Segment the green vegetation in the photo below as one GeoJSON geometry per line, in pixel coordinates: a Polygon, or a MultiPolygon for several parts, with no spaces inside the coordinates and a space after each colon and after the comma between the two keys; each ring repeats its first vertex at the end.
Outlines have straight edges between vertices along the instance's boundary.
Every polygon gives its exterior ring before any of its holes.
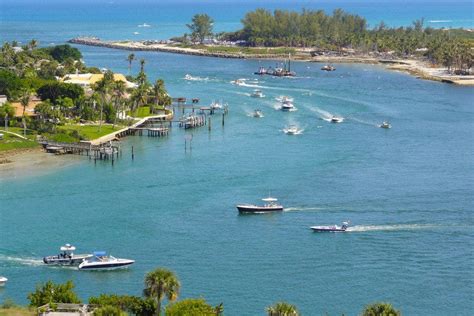
{"type": "Polygon", "coordinates": [[[296,316],[300,315],[295,305],[290,304],[285,302],[279,302],[275,304],[266,308],[268,316],[296,316]]]}
{"type": "Polygon", "coordinates": [[[150,298],[154,300],[156,304],[156,315],[159,316],[161,313],[161,304],[165,297],[170,301],[176,300],[179,294],[180,287],[180,283],[177,278],[175,274],[171,271],[163,268],[159,268],[155,270],[148,273],[145,278],[145,286],[144,293],[145,297],[150,298]]]}
{"type": "Polygon", "coordinates": [[[187,25],[191,32],[191,41],[196,42],[203,43],[207,37],[212,36],[213,24],[214,22],[212,18],[206,14],[195,14],[192,19],[192,23],[187,25]]]}
{"type": "Polygon", "coordinates": [[[168,305],[165,310],[165,316],[179,316],[190,315],[209,316],[222,315],[223,311],[222,304],[215,307],[213,307],[207,303],[204,299],[185,299],[181,301],[174,303],[168,305]]]}
{"type": "Polygon", "coordinates": [[[362,316],[400,316],[401,312],[395,309],[391,304],[387,303],[380,302],[378,303],[374,303],[366,306],[362,313],[362,316]]]}
{"type": "Polygon", "coordinates": [[[72,281],[68,281],[63,284],[56,284],[51,281],[49,281],[43,284],[37,285],[35,292],[29,293],[28,298],[30,301],[30,307],[39,307],[49,303],[81,303],[80,299],[77,296],[74,291],[74,285],[72,281]]]}
{"type": "MultiPolygon", "coordinates": [[[[164,316],[186,316],[190,315],[207,316],[222,316],[224,312],[224,307],[222,303],[214,307],[206,302],[204,298],[189,298],[174,302],[177,298],[181,285],[176,275],[170,270],[163,268],[158,268],[145,275],[145,287],[143,291],[144,297],[110,294],[102,294],[96,297],[89,297],[88,303],[97,307],[94,311],[94,315],[111,316],[135,315],[140,316],[159,316],[162,312],[161,304],[166,297],[168,302],[164,309],[164,316]]],[[[53,307],[58,303],[80,303],[80,299],[74,291],[74,285],[71,280],[59,285],[49,281],[37,286],[35,292],[29,293],[30,307],[38,307],[48,304],[53,307]]],[[[397,310],[389,303],[376,302],[365,307],[361,314],[363,316],[400,316],[401,312],[397,310]]],[[[296,306],[285,302],[279,302],[266,308],[267,316],[296,316],[300,315],[296,306]]],[[[19,307],[10,300],[6,300],[4,304],[0,306],[0,316],[5,315],[33,315],[32,311],[19,307]]]]}
{"type": "MultiPolygon", "coordinates": [[[[0,152],[9,150],[18,149],[23,149],[39,147],[39,144],[35,140],[36,135],[32,134],[34,131],[29,130],[27,136],[26,140],[17,136],[10,134],[5,132],[5,129],[0,128],[0,132],[4,135],[2,140],[0,140],[0,152]]],[[[20,135],[23,133],[23,129],[16,127],[9,127],[7,132],[12,132],[20,135]]]]}
{"type": "MultiPolygon", "coordinates": [[[[92,140],[117,130],[129,124],[132,119],[126,117],[126,113],[132,113],[139,117],[149,116],[164,111],[168,114],[171,99],[166,90],[164,80],[158,79],[153,86],[149,83],[145,70],[145,59],[140,60],[140,71],[136,77],[128,76],[130,80],[136,83],[138,87],[128,87],[126,82],[117,79],[113,72],[107,71],[100,80],[94,83],[85,91],[81,86],[56,80],[56,76],[63,77],[67,74],[84,73],[101,73],[96,67],[88,68],[80,61],[81,54],[77,49],[65,44],[47,48],[37,48],[39,42],[32,40],[23,50],[13,49],[17,43],[4,42],[0,52],[0,94],[5,94],[9,102],[0,107],[0,125],[8,127],[23,127],[23,135],[29,128],[31,134],[37,134],[57,142],[76,142],[82,140],[92,140]],[[22,113],[21,117],[15,117],[15,110],[12,106],[12,102],[19,102],[22,113]],[[25,116],[26,109],[34,106],[35,116],[25,116]],[[36,94],[42,102],[31,103],[36,94]],[[79,126],[78,122],[87,123],[79,126]]],[[[0,141],[0,150],[37,146],[33,142],[14,138],[9,135],[0,141]]],[[[127,58],[130,70],[135,56],[131,53],[127,58]]]]}

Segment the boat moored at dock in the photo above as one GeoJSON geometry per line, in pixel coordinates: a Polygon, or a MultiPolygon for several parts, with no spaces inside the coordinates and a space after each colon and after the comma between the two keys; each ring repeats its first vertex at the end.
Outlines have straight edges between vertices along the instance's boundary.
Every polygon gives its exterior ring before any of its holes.
{"type": "Polygon", "coordinates": [[[85,259],[90,258],[93,254],[73,254],[76,249],[75,247],[69,244],[65,244],[65,245],[59,248],[61,252],[57,255],[43,257],[43,262],[48,265],[78,265],[82,263],[85,259]]]}
{"type": "Polygon", "coordinates": [[[268,197],[261,200],[265,202],[265,204],[260,206],[251,204],[240,204],[236,206],[240,214],[241,213],[265,213],[283,211],[283,206],[277,203],[277,199],[272,197],[268,197]]]}
{"type": "Polygon", "coordinates": [[[110,255],[107,255],[105,251],[95,251],[92,256],[84,260],[79,266],[79,270],[109,270],[123,268],[127,267],[136,261],[129,259],[116,258],[110,255]]]}
{"type": "Polygon", "coordinates": [[[343,222],[341,226],[336,225],[330,226],[315,226],[309,227],[315,232],[345,232],[349,226],[349,222],[343,222]]]}

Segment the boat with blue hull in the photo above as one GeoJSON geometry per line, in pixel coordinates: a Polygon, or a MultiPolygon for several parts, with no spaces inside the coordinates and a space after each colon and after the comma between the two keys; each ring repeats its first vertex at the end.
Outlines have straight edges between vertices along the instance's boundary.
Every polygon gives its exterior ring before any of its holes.
{"type": "Polygon", "coordinates": [[[110,270],[128,267],[136,261],[129,259],[116,258],[110,255],[107,255],[105,251],[95,251],[91,257],[83,261],[79,266],[79,270],[110,270]]]}

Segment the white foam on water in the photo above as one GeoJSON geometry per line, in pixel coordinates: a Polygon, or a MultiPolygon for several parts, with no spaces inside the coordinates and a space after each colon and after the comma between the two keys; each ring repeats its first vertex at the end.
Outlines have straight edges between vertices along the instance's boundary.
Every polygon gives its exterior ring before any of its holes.
{"type": "Polygon", "coordinates": [[[286,212],[299,211],[315,211],[322,210],[325,208],[317,207],[287,207],[289,208],[285,208],[282,210],[286,212]]]}
{"type": "Polygon", "coordinates": [[[356,232],[379,231],[399,231],[410,230],[429,229],[439,227],[439,225],[429,224],[396,224],[392,225],[371,225],[363,226],[365,225],[358,226],[354,226],[347,228],[346,232],[356,232]]]}
{"type": "Polygon", "coordinates": [[[22,265],[37,266],[43,265],[43,261],[38,259],[32,258],[25,258],[8,256],[0,255],[0,261],[10,262],[20,264],[22,265]]]}

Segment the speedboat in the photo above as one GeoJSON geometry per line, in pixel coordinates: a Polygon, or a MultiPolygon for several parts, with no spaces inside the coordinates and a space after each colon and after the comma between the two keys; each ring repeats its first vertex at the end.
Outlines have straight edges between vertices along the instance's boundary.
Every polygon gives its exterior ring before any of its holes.
{"type": "Polygon", "coordinates": [[[387,121],[383,121],[381,125],[378,126],[381,128],[389,129],[391,128],[391,124],[387,121]]]}
{"type": "Polygon", "coordinates": [[[65,244],[65,245],[59,248],[61,252],[57,255],[43,257],[43,263],[50,265],[78,265],[84,261],[84,259],[90,258],[93,255],[89,254],[73,254],[76,249],[75,247],[69,244],[65,244]]]}
{"type": "Polygon", "coordinates": [[[4,286],[8,280],[6,277],[0,276],[0,286],[4,286]]]}
{"type": "Polygon", "coordinates": [[[238,85],[240,86],[245,84],[245,80],[243,79],[237,79],[233,81],[230,82],[233,84],[238,85]]]}
{"type": "Polygon", "coordinates": [[[285,101],[283,101],[281,105],[281,110],[284,111],[294,111],[296,109],[292,102],[287,100],[285,101]]]}
{"type": "Polygon", "coordinates": [[[186,80],[193,80],[193,78],[190,74],[186,74],[184,78],[186,80]]]}
{"type": "Polygon", "coordinates": [[[343,222],[341,226],[336,225],[330,226],[315,226],[309,227],[315,232],[345,232],[349,226],[349,222],[343,222]]]}
{"type": "Polygon", "coordinates": [[[262,111],[258,109],[256,109],[252,115],[253,117],[260,118],[264,116],[262,111]]]}
{"type": "Polygon", "coordinates": [[[110,255],[107,255],[105,251],[95,251],[92,256],[84,260],[79,266],[79,270],[108,270],[122,268],[126,267],[134,263],[134,260],[126,259],[116,258],[110,255]]]}
{"type": "Polygon", "coordinates": [[[258,98],[263,98],[264,96],[261,90],[256,89],[251,95],[251,97],[258,98]]]}
{"type": "Polygon", "coordinates": [[[339,123],[343,122],[344,119],[341,117],[334,116],[331,118],[331,122],[334,123],[339,123]]]}
{"type": "Polygon", "coordinates": [[[336,68],[330,65],[326,65],[322,67],[321,70],[326,71],[335,71],[336,69],[336,68]]]}
{"type": "Polygon", "coordinates": [[[266,203],[262,206],[255,205],[251,204],[241,204],[236,206],[240,214],[241,213],[265,213],[279,211],[283,211],[283,206],[278,204],[276,198],[270,197],[268,197],[261,200],[265,202],[266,203]]]}
{"type": "Polygon", "coordinates": [[[300,131],[296,125],[290,125],[290,126],[284,129],[283,128],[284,133],[288,134],[289,135],[295,135],[299,133],[300,133],[300,131]]]}

